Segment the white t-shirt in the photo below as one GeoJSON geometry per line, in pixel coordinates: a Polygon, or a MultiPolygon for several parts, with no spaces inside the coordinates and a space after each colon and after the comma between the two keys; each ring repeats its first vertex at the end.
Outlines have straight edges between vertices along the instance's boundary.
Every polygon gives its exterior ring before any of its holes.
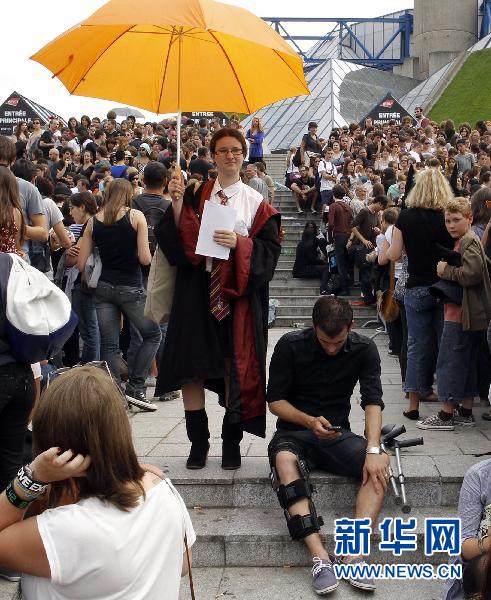
{"type": "Polygon", "coordinates": [[[23,600],[140,600],[178,600],[184,548],[184,528],[186,529],[189,548],[195,542],[196,536],[187,511],[183,502],[167,479],[150,489],[137,507],[127,512],[95,498],[86,499],[74,504],[48,510],[37,517],[38,527],[51,569],[51,579],[22,575],[23,600]]]}
{"type": "MultiPolygon", "coordinates": [[[[217,193],[222,190],[228,198],[227,204],[236,210],[236,222],[234,230],[239,235],[247,236],[251,228],[258,208],[263,200],[263,196],[258,192],[240,180],[226,188],[222,189],[217,177],[210,196],[209,201],[220,204],[221,200],[217,193]]],[[[212,263],[212,259],[207,256],[206,263],[206,270],[211,272],[212,263]]]]}
{"type": "MultiPolygon", "coordinates": [[[[392,238],[394,226],[390,224],[385,233],[385,238],[389,244],[389,246],[392,242],[392,238]]],[[[400,276],[402,271],[402,261],[396,261],[395,264],[395,277],[397,280],[400,276]]]]}
{"type": "Polygon", "coordinates": [[[328,190],[332,190],[337,181],[322,178],[322,173],[326,172],[330,175],[337,176],[337,171],[336,167],[330,161],[321,160],[318,166],[318,172],[320,176],[320,191],[328,190]]]}

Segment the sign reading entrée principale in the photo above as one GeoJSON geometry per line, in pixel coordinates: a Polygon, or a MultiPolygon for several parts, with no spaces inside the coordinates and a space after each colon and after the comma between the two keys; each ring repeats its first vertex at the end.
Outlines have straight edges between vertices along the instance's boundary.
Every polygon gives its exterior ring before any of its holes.
{"type": "Polygon", "coordinates": [[[214,118],[219,119],[220,124],[222,127],[226,125],[229,121],[229,120],[226,114],[222,112],[214,112],[208,111],[200,112],[197,111],[193,112],[181,112],[182,116],[192,119],[197,122],[202,118],[206,118],[209,121],[214,118]]]}
{"type": "Polygon", "coordinates": [[[414,119],[399,103],[390,92],[360,121],[360,125],[364,125],[366,119],[369,118],[372,120],[372,124],[376,127],[381,126],[393,121],[399,126],[402,124],[402,119],[408,115],[412,120],[413,125],[417,124],[414,119]]]}

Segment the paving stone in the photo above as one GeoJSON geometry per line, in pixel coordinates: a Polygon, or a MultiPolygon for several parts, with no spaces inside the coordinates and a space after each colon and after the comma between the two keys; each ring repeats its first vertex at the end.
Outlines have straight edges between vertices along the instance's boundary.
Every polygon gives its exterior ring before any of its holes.
{"type": "MultiPolygon", "coordinates": [[[[318,597],[312,589],[310,569],[282,567],[274,568],[237,568],[229,567],[224,569],[193,569],[193,576],[196,580],[197,600],[273,600],[312,600],[318,597]],[[215,586],[219,580],[218,588],[215,586]]],[[[403,598],[412,598],[420,600],[441,600],[441,583],[437,581],[404,581],[402,590],[400,581],[381,581],[377,586],[376,596],[377,600],[399,600],[403,598]]],[[[370,596],[352,588],[347,582],[341,582],[339,587],[331,597],[346,600],[361,600],[370,596]]],[[[190,594],[187,585],[187,579],[183,579],[179,600],[190,600],[190,594]]]]}
{"type": "Polygon", "coordinates": [[[156,417],[152,420],[141,420],[132,422],[132,429],[134,437],[137,438],[151,437],[152,438],[156,437],[160,438],[168,436],[179,424],[180,420],[176,418],[162,418],[156,417]]]}

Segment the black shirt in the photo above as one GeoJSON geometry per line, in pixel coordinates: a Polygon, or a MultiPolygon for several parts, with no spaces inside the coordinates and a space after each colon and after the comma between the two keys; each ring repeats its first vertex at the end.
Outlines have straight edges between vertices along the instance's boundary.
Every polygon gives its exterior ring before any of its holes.
{"type": "MultiPolygon", "coordinates": [[[[39,141],[43,141],[45,143],[49,144],[53,144],[53,148],[55,143],[55,138],[51,130],[47,128],[42,134],[39,141]]],[[[45,147],[40,145],[39,147],[43,152],[44,158],[47,159],[49,158],[49,152],[51,149],[51,147],[45,147]]]]}
{"type": "Polygon", "coordinates": [[[438,281],[436,266],[442,255],[438,250],[437,243],[447,248],[453,248],[454,243],[445,226],[443,211],[418,208],[411,208],[402,211],[399,216],[396,225],[402,233],[404,245],[408,259],[408,278],[406,284],[407,288],[432,285],[438,281]]]}
{"type": "Polygon", "coordinates": [[[356,227],[359,232],[365,239],[374,243],[376,239],[376,235],[373,229],[379,226],[379,222],[378,215],[374,213],[367,208],[363,208],[358,214],[352,222],[351,227],[356,227]]]}
{"type": "MultiPolygon", "coordinates": [[[[282,336],[275,347],[270,364],[267,394],[267,402],[286,400],[300,411],[312,416],[323,416],[333,424],[349,429],[350,400],[357,382],[360,381],[361,406],[364,410],[367,405],[378,405],[383,409],[380,359],[377,347],[371,339],[353,332],[349,332],[346,346],[336,356],[328,356],[318,341],[313,328],[307,328],[302,330],[289,332],[282,336]]],[[[303,426],[278,419],[277,428],[281,430],[303,430],[303,426]]]]}
{"type": "Polygon", "coordinates": [[[308,133],[303,136],[302,141],[304,145],[304,150],[310,152],[321,154],[322,152],[322,148],[318,141],[317,134],[314,138],[308,133]]]}
{"type": "Polygon", "coordinates": [[[208,180],[208,170],[213,169],[213,165],[209,162],[200,158],[191,161],[189,165],[189,171],[192,176],[195,173],[201,174],[204,180],[208,180]]]}
{"type": "Polygon", "coordinates": [[[94,245],[98,247],[102,265],[100,280],[111,284],[142,288],[142,274],[138,257],[137,242],[137,233],[131,224],[130,211],[127,211],[125,215],[116,221],[113,225],[107,226],[95,217],[93,219],[93,229],[92,236],[94,245]]]}

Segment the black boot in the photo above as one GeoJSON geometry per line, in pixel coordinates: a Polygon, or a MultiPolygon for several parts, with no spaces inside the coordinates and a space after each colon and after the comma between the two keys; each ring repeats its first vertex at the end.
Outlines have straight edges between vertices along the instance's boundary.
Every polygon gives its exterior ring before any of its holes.
{"type": "Polygon", "coordinates": [[[231,424],[228,414],[226,413],[223,420],[222,429],[222,468],[225,470],[235,470],[241,467],[241,462],[240,443],[243,436],[243,432],[240,426],[235,424],[231,424]]]}
{"type": "Polygon", "coordinates": [[[195,470],[204,468],[206,464],[208,452],[210,447],[208,441],[210,436],[208,428],[208,419],[205,409],[191,411],[185,411],[187,437],[191,442],[191,448],[189,456],[186,463],[186,468],[195,470]]]}

